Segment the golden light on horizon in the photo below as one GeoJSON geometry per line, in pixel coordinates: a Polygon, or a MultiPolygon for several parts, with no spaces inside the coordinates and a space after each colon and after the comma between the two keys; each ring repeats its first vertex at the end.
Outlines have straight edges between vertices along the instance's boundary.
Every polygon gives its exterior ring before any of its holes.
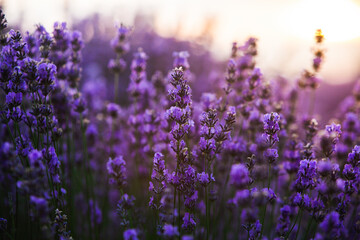
{"type": "Polygon", "coordinates": [[[360,37],[360,28],[356,27],[360,20],[360,6],[351,0],[303,0],[289,6],[289,9],[281,16],[280,20],[285,28],[294,36],[303,39],[308,39],[316,29],[321,29],[327,42],[337,42],[353,40],[360,37]]]}
{"type": "Polygon", "coordinates": [[[257,58],[257,63],[269,77],[274,77],[280,74],[288,79],[296,79],[301,70],[311,64],[313,55],[311,49],[315,43],[314,34],[317,29],[321,29],[324,36],[324,46],[326,55],[324,65],[320,72],[325,81],[334,84],[339,84],[352,81],[360,76],[359,64],[360,29],[357,25],[360,21],[360,0],[260,0],[250,1],[226,0],[220,3],[214,0],[203,0],[197,1],[187,0],[179,1],[157,0],[150,1],[138,0],[129,1],[125,0],[78,0],[74,1],[64,0],[3,0],[9,23],[15,26],[19,24],[24,30],[34,30],[34,25],[41,22],[47,29],[51,29],[55,21],[67,21],[70,29],[73,23],[90,17],[94,14],[99,14],[103,25],[109,24],[113,25],[112,19],[116,22],[122,22],[129,26],[135,24],[135,19],[139,14],[150,18],[148,22],[153,28],[154,32],[162,37],[194,42],[211,52],[213,57],[221,61],[228,59],[230,54],[232,43],[235,41],[241,44],[250,36],[258,37],[259,54],[257,58]]]}

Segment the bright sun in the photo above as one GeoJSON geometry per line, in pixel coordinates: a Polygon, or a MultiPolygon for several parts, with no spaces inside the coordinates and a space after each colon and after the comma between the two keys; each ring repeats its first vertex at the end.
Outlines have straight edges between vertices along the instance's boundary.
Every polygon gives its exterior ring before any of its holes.
{"type": "Polygon", "coordinates": [[[327,41],[348,41],[360,37],[360,28],[358,24],[360,23],[360,7],[351,0],[301,0],[289,7],[289,10],[280,18],[289,32],[294,35],[301,38],[308,39],[313,36],[315,29],[321,28],[327,41]]]}

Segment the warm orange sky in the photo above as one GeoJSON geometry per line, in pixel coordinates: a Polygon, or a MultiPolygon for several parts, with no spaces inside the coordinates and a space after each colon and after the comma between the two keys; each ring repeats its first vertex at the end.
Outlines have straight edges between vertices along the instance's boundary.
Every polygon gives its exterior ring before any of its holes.
{"type": "Polygon", "coordinates": [[[268,76],[274,76],[280,74],[293,79],[297,77],[303,68],[310,67],[312,55],[310,51],[313,43],[313,34],[317,28],[322,28],[325,35],[326,61],[321,73],[324,80],[333,83],[340,83],[353,80],[360,76],[360,0],[231,0],[216,1],[212,0],[201,1],[189,0],[174,1],[170,0],[51,0],[0,0],[3,4],[9,23],[15,23],[22,19],[26,29],[33,29],[34,24],[41,22],[49,29],[55,21],[68,21],[69,17],[64,10],[68,7],[68,14],[77,19],[85,17],[93,13],[98,12],[112,18],[116,21],[131,25],[135,14],[138,10],[146,14],[151,14],[155,16],[155,28],[162,36],[176,36],[182,39],[195,39],[201,35],[207,20],[212,19],[212,28],[210,34],[213,38],[211,49],[215,55],[221,59],[228,57],[232,41],[244,41],[247,36],[255,36],[259,38],[259,49],[258,64],[268,76]]]}

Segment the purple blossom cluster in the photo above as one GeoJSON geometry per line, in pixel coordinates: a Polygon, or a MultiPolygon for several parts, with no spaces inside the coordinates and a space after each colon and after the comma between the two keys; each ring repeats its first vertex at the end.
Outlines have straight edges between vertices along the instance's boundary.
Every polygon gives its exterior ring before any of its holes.
{"type": "Polygon", "coordinates": [[[221,80],[198,97],[197,76],[193,71],[197,64],[187,51],[173,52],[173,61],[159,70],[152,68],[158,61],[144,48],[137,48],[129,61],[127,55],[135,41],[130,38],[133,29],[120,24],[108,47],[117,55],[100,71],[98,80],[83,78],[83,73],[96,75],[96,66],[83,64],[82,52],[87,50],[81,32],[69,30],[66,23],[55,23],[51,33],[39,24],[33,33],[8,30],[5,15],[0,11],[0,85],[1,89],[0,162],[0,239],[183,239],[358,239],[360,235],[359,191],[360,187],[360,91],[355,91],[339,119],[334,118],[328,125],[314,116],[315,93],[319,83],[318,75],[324,60],[323,35],[320,29],[316,32],[312,70],[305,70],[295,86],[284,87],[269,79],[256,64],[257,39],[252,37],[243,44],[233,43],[229,61],[220,74],[221,80]],[[309,112],[305,114],[299,110],[301,92],[309,95],[309,112]],[[107,91],[105,81],[108,77],[112,87],[107,91]],[[112,70],[112,77],[105,74],[108,69],[112,70]]]}

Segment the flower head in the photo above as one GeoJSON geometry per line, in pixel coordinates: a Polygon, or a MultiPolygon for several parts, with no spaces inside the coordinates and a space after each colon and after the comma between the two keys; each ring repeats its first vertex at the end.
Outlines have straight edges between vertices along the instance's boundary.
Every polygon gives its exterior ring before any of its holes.
{"type": "Polygon", "coordinates": [[[109,157],[109,161],[107,163],[107,170],[110,177],[110,183],[112,184],[116,184],[120,187],[124,186],[126,183],[127,176],[126,173],[126,163],[122,156],[119,156],[114,159],[110,158],[109,157]]]}
{"type": "Polygon", "coordinates": [[[249,184],[250,180],[249,176],[249,172],[245,165],[238,163],[240,164],[236,164],[232,165],[230,175],[230,183],[234,185],[238,188],[244,188],[249,184]]]}

